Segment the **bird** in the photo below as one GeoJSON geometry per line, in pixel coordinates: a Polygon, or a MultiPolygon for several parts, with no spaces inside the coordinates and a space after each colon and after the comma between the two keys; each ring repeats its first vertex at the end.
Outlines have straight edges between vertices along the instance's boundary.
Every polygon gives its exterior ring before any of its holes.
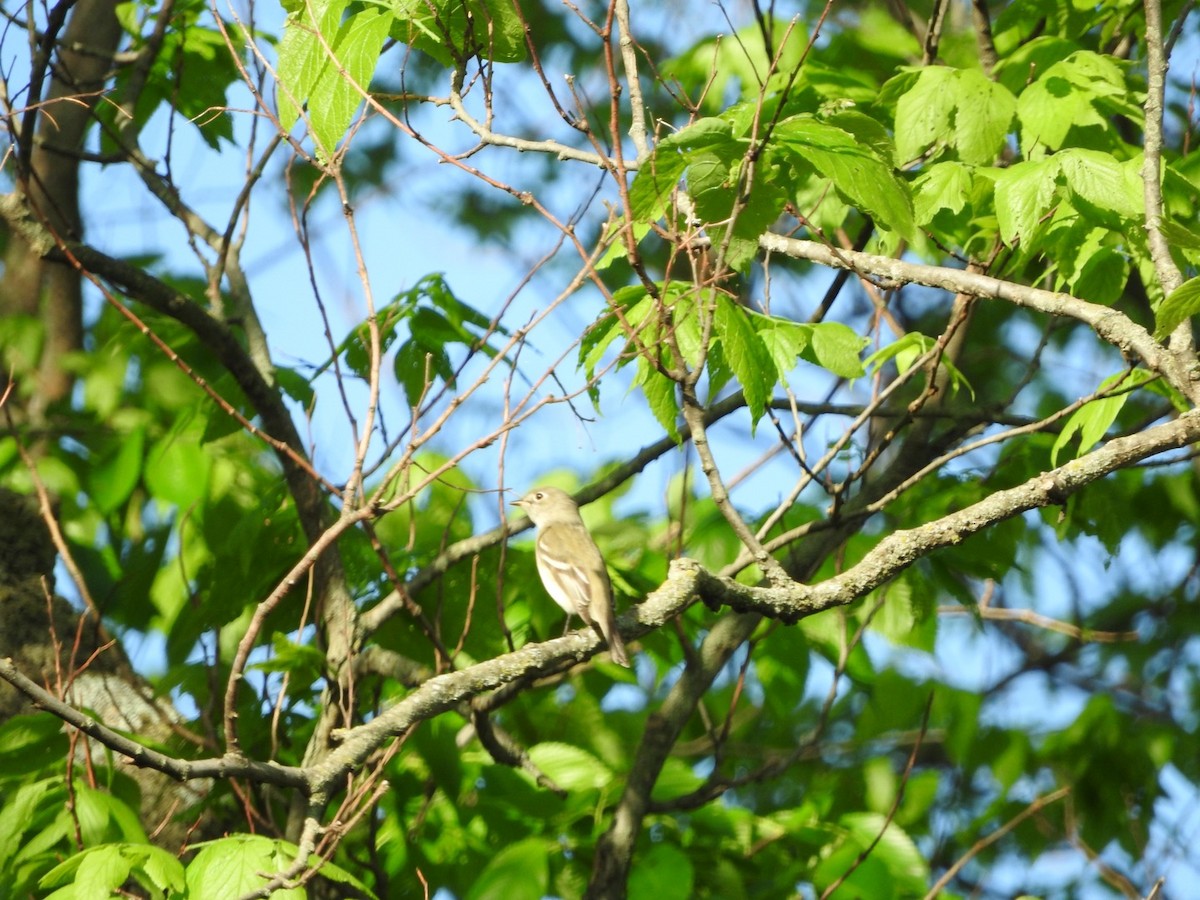
{"type": "Polygon", "coordinates": [[[566,492],[554,487],[538,487],[510,504],[523,510],[537,527],[536,564],[543,585],[551,597],[570,617],[578,614],[588,626],[597,630],[607,643],[613,660],[624,667],[630,666],[626,649],[616,624],[611,584],[602,554],[585,526],[576,503],[566,492]]]}

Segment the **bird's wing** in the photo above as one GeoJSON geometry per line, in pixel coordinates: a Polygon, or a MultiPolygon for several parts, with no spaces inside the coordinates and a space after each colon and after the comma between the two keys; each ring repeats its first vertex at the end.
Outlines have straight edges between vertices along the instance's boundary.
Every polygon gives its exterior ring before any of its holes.
{"type": "Polygon", "coordinates": [[[575,527],[560,525],[542,531],[538,538],[539,553],[539,567],[544,575],[549,577],[562,594],[554,598],[562,605],[562,599],[568,599],[575,610],[589,625],[592,621],[591,609],[594,602],[611,603],[611,589],[607,570],[600,552],[582,525],[573,536],[566,529],[575,527]]]}

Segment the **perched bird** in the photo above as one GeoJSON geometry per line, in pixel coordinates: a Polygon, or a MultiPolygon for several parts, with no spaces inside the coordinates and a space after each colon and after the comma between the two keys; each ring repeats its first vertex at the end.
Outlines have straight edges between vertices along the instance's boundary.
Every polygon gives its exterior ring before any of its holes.
{"type": "Polygon", "coordinates": [[[611,585],[603,557],[583,522],[577,505],[567,493],[554,487],[538,487],[510,505],[523,509],[538,529],[536,544],[536,563],[543,585],[552,598],[569,616],[579,615],[586,624],[598,630],[607,643],[613,660],[624,667],[630,665],[624,644],[616,626],[611,585]]]}

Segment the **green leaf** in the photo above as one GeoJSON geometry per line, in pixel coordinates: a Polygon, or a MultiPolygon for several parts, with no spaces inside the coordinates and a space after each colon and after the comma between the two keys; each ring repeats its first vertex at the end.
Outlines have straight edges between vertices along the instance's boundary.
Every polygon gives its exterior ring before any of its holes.
{"type": "Polygon", "coordinates": [[[161,502],[169,503],[186,509],[206,495],[212,459],[201,444],[194,438],[183,432],[173,432],[157,442],[148,452],[144,469],[144,475],[147,487],[153,496],[161,502]]]}
{"type": "Polygon", "coordinates": [[[324,655],[318,648],[308,644],[297,643],[289,639],[287,635],[276,632],[272,637],[272,656],[268,660],[253,664],[250,668],[270,672],[287,672],[297,679],[297,684],[314,684],[324,675],[324,655]]]}
{"type": "Polygon", "coordinates": [[[693,150],[708,147],[734,144],[734,138],[730,122],[726,118],[718,117],[701,118],[684,128],[663,138],[659,144],[659,148],[678,148],[686,150],[693,150]]]}
{"type": "Polygon", "coordinates": [[[612,781],[613,773],[601,760],[579,747],[557,742],[544,742],[530,747],[529,754],[535,765],[557,784],[568,791],[582,791],[602,789],[612,781]]]}
{"type": "MultiPolygon", "coordinates": [[[[296,859],[297,849],[294,845],[254,835],[234,835],[201,845],[196,856],[186,868],[187,900],[227,900],[262,888],[271,878],[273,874],[284,871],[296,859]]],[[[272,893],[272,900],[304,900],[306,893],[302,887],[279,889],[272,893]]]]}
{"type": "MultiPolygon", "coordinates": [[[[34,316],[11,313],[0,316],[0,360],[7,371],[10,367],[17,373],[32,372],[36,370],[44,347],[46,327],[42,320],[34,316]]],[[[120,376],[124,376],[124,366],[122,366],[120,376]]]]}
{"type": "Polygon", "coordinates": [[[381,9],[367,6],[341,24],[332,46],[336,61],[327,59],[309,97],[308,112],[319,157],[330,159],[348,127],[367,90],[391,22],[391,16],[381,9]]]}
{"type": "MultiPolygon", "coordinates": [[[[624,224],[623,220],[616,220],[611,226],[604,239],[608,244],[603,254],[595,264],[595,268],[599,271],[607,270],[616,260],[627,258],[629,254],[629,247],[626,241],[626,236],[621,233],[624,224]]],[[[647,222],[635,222],[630,228],[635,246],[639,245],[644,238],[652,231],[652,226],[647,222]]]]}
{"type": "Polygon", "coordinates": [[[773,135],[774,140],[797,159],[810,165],[825,177],[829,178],[840,193],[875,219],[880,226],[910,239],[914,234],[912,203],[906,184],[894,175],[890,160],[882,160],[872,149],[844,130],[817,121],[806,113],[781,121],[773,135]]]}
{"type": "Polygon", "coordinates": [[[900,96],[896,104],[895,135],[897,159],[902,164],[922,156],[932,147],[938,144],[948,145],[952,141],[955,98],[951,85],[955,76],[954,70],[944,66],[929,66],[919,71],[914,81],[908,73],[901,73],[893,82],[902,79],[905,83],[911,82],[912,86],[900,96]]]}
{"type": "Polygon", "coordinates": [[[299,117],[300,107],[306,103],[313,137],[320,157],[327,160],[332,156],[362,99],[362,92],[367,89],[393,17],[386,11],[374,6],[363,8],[342,21],[347,5],[346,0],[317,0],[303,6],[289,16],[279,50],[278,76],[280,88],[277,101],[281,126],[288,131],[299,117]]]}
{"type": "Polygon", "coordinates": [[[310,3],[300,4],[288,17],[278,51],[279,61],[276,72],[279,85],[277,103],[280,125],[284,131],[289,131],[298,119],[301,110],[330,62],[325,46],[334,42],[348,0],[314,0],[310,3]]]}
{"type": "Polygon", "coordinates": [[[1160,230],[1164,236],[1173,247],[1190,250],[1200,250],[1200,235],[1181,223],[1172,221],[1164,221],[1160,226],[1160,230]]]}
{"type": "Polygon", "coordinates": [[[654,308],[654,299],[648,295],[646,288],[640,284],[623,287],[613,293],[612,305],[621,312],[620,318],[614,310],[607,311],[589,327],[580,343],[579,362],[590,380],[607,350],[618,338],[627,337],[624,323],[635,329],[640,325],[654,308]]]}
{"type": "Polygon", "coordinates": [[[103,898],[110,897],[128,878],[132,868],[131,862],[123,855],[119,844],[107,844],[88,848],[70,857],[44,875],[39,882],[40,887],[47,888],[73,884],[78,888],[70,896],[93,896],[103,898]],[[86,890],[86,895],[79,889],[86,890]]]}
{"type": "Polygon", "coordinates": [[[489,861],[466,895],[467,900],[538,900],[546,895],[549,884],[549,848],[547,839],[532,837],[508,845],[497,852],[489,861]]]}
{"type": "Polygon", "coordinates": [[[1115,111],[1138,119],[1140,111],[1126,84],[1122,71],[1112,58],[1090,51],[1079,51],[1049,67],[1031,84],[1021,92],[1017,105],[1017,114],[1021,124],[1021,140],[1027,154],[1039,147],[1054,151],[1064,148],[1071,130],[1092,127],[1106,130],[1112,127],[1108,117],[1115,111]]]}
{"type": "Polygon", "coordinates": [[[1118,394],[1089,402],[1076,411],[1068,418],[1051,449],[1051,465],[1058,466],[1058,454],[1077,433],[1080,437],[1080,445],[1075,457],[1085,454],[1102,439],[1133,392],[1132,389],[1154,378],[1151,373],[1138,369],[1129,372],[1118,373],[1104,380],[1099,387],[1100,392],[1120,384],[1122,390],[1118,394]]]}
{"type": "Polygon", "coordinates": [[[131,873],[132,867],[131,861],[122,854],[120,847],[112,845],[103,845],[83,853],[76,875],[76,883],[98,897],[112,893],[124,883],[131,873]]]}
{"type": "Polygon", "coordinates": [[[812,361],[824,369],[841,378],[854,379],[864,374],[860,353],[867,346],[868,340],[860,336],[846,325],[838,322],[821,322],[813,325],[811,343],[812,361]]]}
{"type": "Polygon", "coordinates": [[[1139,160],[1118,161],[1109,154],[1087,149],[1071,148],[1056,154],[1055,159],[1071,191],[1098,209],[1111,211],[1125,219],[1140,223],[1144,216],[1144,193],[1139,160]]]}
{"type": "Polygon", "coordinates": [[[852,841],[864,850],[874,844],[871,856],[878,862],[882,862],[895,882],[898,895],[919,894],[926,888],[929,873],[928,864],[908,833],[898,826],[895,822],[887,823],[884,815],[877,813],[849,813],[841,818],[840,824],[847,828],[852,841]]]}
{"type": "Polygon", "coordinates": [[[715,299],[714,330],[722,345],[725,359],[743,388],[753,424],[757,423],[764,413],[773,388],[777,381],[775,364],[766,346],[749,320],[749,313],[724,295],[718,294],[715,299]]]}
{"type": "Polygon", "coordinates": [[[1092,302],[1107,305],[1111,305],[1120,299],[1128,282],[1130,273],[1130,260],[1119,248],[1112,246],[1100,246],[1088,256],[1072,285],[1071,290],[1074,295],[1092,302]]]}
{"type": "Polygon", "coordinates": [[[14,716],[0,726],[0,772],[7,778],[18,777],[42,771],[48,759],[54,759],[67,750],[66,738],[62,731],[62,722],[48,713],[41,712],[14,716]]]}
{"type": "Polygon", "coordinates": [[[968,163],[987,164],[992,163],[1003,150],[1017,106],[1017,100],[1004,86],[991,80],[976,68],[957,71],[954,86],[955,111],[953,144],[958,151],[960,159],[968,163]]]}
{"type": "MultiPolygon", "coordinates": [[[[898,372],[905,373],[915,364],[917,360],[935,346],[936,342],[933,338],[918,332],[908,332],[900,338],[870,355],[864,362],[866,370],[877,370],[887,362],[894,359],[898,372]]],[[[951,378],[951,384],[955,389],[964,388],[974,397],[974,391],[963,373],[944,355],[939,361],[939,366],[944,367],[951,378]]]]}
{"type": "Polygon", "coordinates": [[[679,406],[676,389],[677,385],[674,381],[657,370],[642,354],[638,356],[638,373],[634,384],[640,387],[655,418],[671,438],[678,443],[681,439],[678,427],[679,406]]]}
{"type": "Polygon", "coordinates": [[[277,366],[275,370],[276,379],[280,387],[288,397],[297,403],[306,411],[310,411],[315,401],[315,393],[309,380],[294,369],[286,367],[277,366]]]}
{"type": "Polygon", "coordinates": [[[163,895],[168,897],[183,890],[186,882],[184,866],[175,856],[159,847],[148,845],[125,845],[125,853],[132,856],[135,864],[134,873],[138,880],[156,888],[163,895]]]}
{"type": "Polygon", "coordinates": [[[107,514],[113,512],[129,498],[141,478],[145,435],[144,428],[137,428],[122,436],[112,451],[87,471],[86,479],[91,498],[100,512],[107,514]]]}
{"type": "Polygon", "coordinates": [[[463,64],[471,57],[501,62],[516,62],[524,59],[527,53],[524,23],[516,8],[506,0],[398,0],[392,10],[395,20],[392,24],[392,35],[402,42],[422,51],[446,67],[463,64]]]}
{"type": "Polygon", "coordinates": [[[648,160],[642,164],[630,185],[629,192],[631,214],[635,223],[647,225],[661,218],[666,211],[667,199],[678,185],[687,164],[687,158],[674,147],[660,145],[648,160]]]}
{"type": "Polygon", "coordinates": [[[667,843],[658,843],[651,846],[648,852],[641,856],[630,877],[628,894],[629,900],[687,900],[695,896],[695,870],[687,854],[677,846],[667,843]]]}
{"type": "MultiPolygon", "coordinates": [[[[16,858],[23,845],[27,843],[27,833],[34,828],[40,814],[47,813],[48,807],[58,811],[65,799],[65,790],[59,778],[51,778],[21,785],[14,790],[9,790],[0,808],[0,871],[11,872],[11,861],[16,858]]],[[[48,756],[37,758],[39,764],[56,757],[48,756]]]]}
{"type": "Polygon", "coordinates": [[[756,315],[750,317],[751,322],[773,361],[778,380],[783,380],[795,369],[797,362],[808,348],[812,339],[813,326],[794,322],[774,316],[756,315]]]}
{"type": "Polygon", "coordinates": [[[892,80],[899,87],[911,82],[911,86],[897,100],[895,121],[897,161],[902,164],[942,147],[953,148],[962,162],[981,164],[992,163],[1003,148],[1016,108],[1016,100],[1006,88],[990,80],[977,69],[956,70],[943,66],[932,66],[920,69],[914,82],[907,72],[892,80]]]}
{"type": "Polygon", "coordinates": [[[924,225],[931,223],[939,211],[946,210],[956,214],[965,209],[974,186],[974,177],[972,168],[956,161],[947,161],[934,164],[925,168],[913,183],[914,215],[917,223],[924,225]]]}
{"type": "Polygon", "coordinates": [[[1183,322],[1200,312],[1200,277],[1193,277],[1174,290],[1160,305],[1156,312],[1156,320],[1155,337],[1160,340],[1165,339],[1183,322]]]}
{"type": "Polygon", "coordinates": [[[995,179],[995,203],[1001,238],[1009,247],[1020,241],[1025,242],[1032,236],[1041,218],[1049,209],[1056,192],[1056,179],[1059,171],[1056,157],[1047,160],[1022,162],[1005,169],[990,170],[988,174],[995,179]]]}

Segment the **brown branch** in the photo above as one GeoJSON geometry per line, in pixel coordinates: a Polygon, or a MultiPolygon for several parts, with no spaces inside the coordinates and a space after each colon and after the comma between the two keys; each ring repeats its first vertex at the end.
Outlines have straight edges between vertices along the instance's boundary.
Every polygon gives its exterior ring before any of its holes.
{"type": "Polygon", "coordinates": [[[926,894],[924,900],[934,900],[959,871],[974,857],[1018,826],[1021,822],[1048,806],[1066,797],[1071,791],[1071,787],[1064,787],[1036,799],[1020,813],[1000,827],[994,832],[976,843],[945,872],[926,894]]]}
{"type": "Polygon", "coordinates": [[[1102,447],[1053,470],[1034,477],[1016,487],[997,492],[961,510],[912,529],[893,532],[878,543],[858,564],[841,574],[814,585],[797,584],[755,588],[707,572],[690,560],[676,563],[693,567],[698,592],[709,606],[726,605],[740,612],[754,612],[790,623],[829,608],[850,603],[890,580],[909,566],[935,550],[959,544],[968,537],[998,523],[1032,509],[1059,504],[1088,485],[1117,470],[1159,453],[1200,441],[1200,411],[1191,411],[1172,421],[1154,427],[1141,434],[1114,439],[1102,447]]]}
{"type": "Polygon", "coordinates": [[[976,608],[957,606],[941,606],[936,609],[939,615],[976,615],[985,620],[1004,621],[1014,621],[1062,634],[1081,642],[1114,643],[1139,640],[1140,635],[1135,631],[1124,631],[1118,632],[1098,630],[1080,626],[1037,613],[1031,610],[1002,608],[983,606],[976,608]]]}
{"type": "MultiPolygon", "coordinates": [[[[1145,225],[1148,247],[1153,260],[1157,279],[1164,295],[1168,295],[1182,283],[1183,279],[1170,254],[1170,248],[1161,230],[1163,214],[1163,202],[1161,185],[1162,165],[1164,100],[1167,65],[1163,44],[1162,27],[1162,12],[1159,0],[1145,0],[1147,71],[1148,78],[1145,104],[1144,157],[1142,173],[1145,204],[1145,225]]],[[[1184,323],[1187,332],[1190,337],[1190,325],[1184,323]]]]}
{"type": "Polygon", "coordinates": [[[977,51],[983,71],[990,77],[999,58],[994,43],[987,0],[972,0],[972,17],[976,35],[977,51]]]}
{"type": "Polygon", "coordinates": [[[255,762],[236,754],[228,754],[218,758],[194,761],[175,758],[151,749],[113,730],[58,699],[20,672],[11,658],[0,658],[0,677],[27,696],[37,706],[48,711],[113,751],[126,757],[136,766],[157,770],[180,781],[209,778],[246,778],[257,782],[307,791],[309,778],[303,770],[274,763],[255,762]]]}
{"type": "Polygon", "coordinates": [[[1053,316],[1070,318],[1088,326],[1103,340],[1113,345],[1125,355],[1138,357],[1150,368],[1161,374],[1177,389],[1195,403],[1200,404],[1200,389],[1152,335],[1126,315],[1110,307],[1085,301],[1065,293],[1049,291],[1018,284],[985,274],[909,262],[877,255],[829,247],[820,243],[796,239],[769,232],[758,238],[761,249],[799,259],[806,259],[836,269],[849,269],[861,275],[898,283],[911,283],[944,289],[953,293],[989,299],[997,299],[1053,316]]]}
{"type": "Polygon", "coordinates": [[[827,900],[847,878],[865,862],[883,837],[899,809],[905,794],[905,790],[915,766],[916,760],[928,729],[930,715],[935,694],[931,691],[927,699],[918,736],[913,745],[902,776],[900,785],[892,804],[876,836],[869,846],[864,848],[853,863],[821,893],[820,900],[827,900]]]}
{"type": "Polygon", "coordinates": [[[693,443],[700,461],[701,468],[709,483],[710,491],[713,500],[742,544],[753,556],[757,564],[771,583],[777,585],[786,584],[789,580],[781,565],[770,555],[730,501],[729,495],[708,442],[703,410],[696,395],[694,384],[684,383],[681,387],[683,417],[689,427],[693,443]]]}

